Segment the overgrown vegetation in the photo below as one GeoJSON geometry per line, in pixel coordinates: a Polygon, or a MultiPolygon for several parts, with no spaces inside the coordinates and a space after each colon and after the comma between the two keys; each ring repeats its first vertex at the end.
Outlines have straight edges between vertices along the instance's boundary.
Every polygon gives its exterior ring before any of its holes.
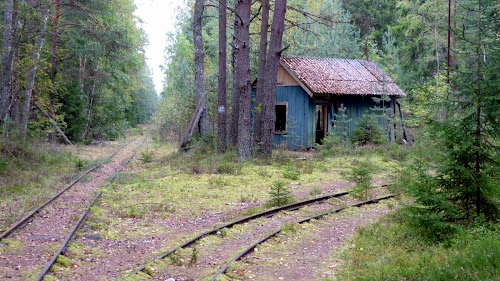
{"type": "Polygon", "coordinates": [[[358,145],[368,145],[372,144],[375,145],[379,145],[387,141],[382,130],[377,123],[374,117],[369,114],[365,114],[358,123],[356,128],[353,132],[353,137],[352,141],[358,145]]]}
{"type": "Polygon", "coordinates": [[[60,147],[43,144],[36,140],[30,141],[21,141],[17,138],[13,139],[0,137],[0,230],[6,227],[28,211],[40,204],[43,200],[56,193],[60,187],[59,182],[67,182],[71,180],[71,175],[77,174],[86,167],[85,161],[77,158],[60,147]]]}
{"type": "Polygon", "coordinates": [[[337,274],[337,280],[454,280],[494,280],[500,273],[498,266],[500,262],[500,230],[497,224],[481,224],[465,228],[458,228],[454,236],[441,243],[431,243],[416,232],[414,227],[408,226],[403,220],[392,217],[386,220],[362,229],[353,241],[352,245],[343,256],[344,262],[338,267],[342,269],[337,274]]]}
{"type": "Polygon", "coordinates": [[[350,172],[346,173],[346,178],[350,181],[354,182],[356,184],[353,189],[352,195],[357,198],[362,198],[367,201],[368,197],[368,190],[371,186],[372,174],[372,164],[368,162],[357,163],[359,164],[352,168],[350,172]]]}

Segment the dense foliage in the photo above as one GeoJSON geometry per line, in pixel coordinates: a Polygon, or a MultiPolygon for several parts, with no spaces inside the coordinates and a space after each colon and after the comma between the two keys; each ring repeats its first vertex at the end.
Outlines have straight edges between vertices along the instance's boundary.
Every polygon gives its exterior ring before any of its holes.
{"type": "MultiPolygon", "coordinates": [[[[8,77],[14,82],[10,85],[2,84],[2,90],[9,86],[8,94],[3,93],[2,98],[8,99],[6,117],[1,120],[4,134],[16,133],[53,136],[55,126],[61,128],[71,141],[91,141],[95,139],[114,139],[120,136],[127,127],[147,122],[154,111],[157,101],[153,86],[142,49],[147,40],[144,33],[137,25],[138,20],[134,15],[135,6],[132,0],[95,1],[91,0],[81,1],[63,0],[41,1],[13,1],[13,9],[9,11],[6,4],[2,4],[3,16],[11,14],[19,20],[3,28],[5,34],[19,34],[8,41],[2,41],[4,50],[9,48],[14,51],[12,68],[4,67],[2,78],[8,77]],[[29,125],[26,130],[22,125],[23,116],[29,116],[29,125]],[[30,91],[30,80],[32,76],[34,82],[30,91]]],[[[9,52],[3,52],[6,59],[9,52]]]]}

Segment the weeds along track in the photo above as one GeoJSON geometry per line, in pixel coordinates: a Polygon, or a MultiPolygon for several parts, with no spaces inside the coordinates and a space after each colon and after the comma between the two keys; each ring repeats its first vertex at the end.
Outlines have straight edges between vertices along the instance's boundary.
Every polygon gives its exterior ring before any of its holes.
{"type": "Polygon", "coordinates": [[[100,196],[99,191],[105,182],[122,169],[133,157],[147,139],[138,137],[131,140],[109,156],[110,162],[97,165],[86,171],[72,183],[52,198],[31,212],[3,233],[0,242],[0,279],[19,280],[41,280],[69,243],[80,225],[84,223],[91,207],[100,196]],[[38,272],[44,267],[41,273],[38,272]]]}
{"type": "Polygon", "coordinates": [[[141,277],[165,280],[172,278],[176,280],[210,280],[210,276],[224,273],[229,266],[226,262],[233,259],[235,254],[245,248],[251,249],[239,256],[233,260],[237,260],[253,249],[257,244],[253,244],[257,239],[262,243],[280,232],[282,228],[292,224],[301,223],[333,213],[339,212],[349,207],[374,203],[390,197],[384,197],[363,202],[350,197],[344,197],[351,192],[346,191],[299,202],[261,212],[214,228],[198,235],[164,253],[159,257],[125,276],[120,280],[134,280],[141,277]]]}

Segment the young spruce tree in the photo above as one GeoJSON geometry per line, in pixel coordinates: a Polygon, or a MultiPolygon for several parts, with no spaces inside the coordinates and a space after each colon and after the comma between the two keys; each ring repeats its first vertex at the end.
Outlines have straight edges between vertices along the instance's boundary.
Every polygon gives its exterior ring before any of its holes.
{"type": "Polygon", "coordinates": [[[455,32],[459,47],[457,59],[458,67],[450,88],[454,90],[449,94],[445,105],[447,109],[447,118],[443,121],[434,121],[430,127],[439,147],[441,154],[437,158],[437,165],[431,177],[426,169],[421,171],[419,182],[413,190],[417,203],[412,211],[420,226],[427,227],[428,232],[440,238],[451,230],[456,222],[472,222],[475,218],[484,216],[488,219],[493,219],[498,216],[499,194],[498,184],[499,180],[499,137],[500,96],[498,95],[500,66],[498,44],[496,37],[498,33],[498,5],[493,0],[469,0],[462,3],[459,13],[461,24],[455,32]]]}

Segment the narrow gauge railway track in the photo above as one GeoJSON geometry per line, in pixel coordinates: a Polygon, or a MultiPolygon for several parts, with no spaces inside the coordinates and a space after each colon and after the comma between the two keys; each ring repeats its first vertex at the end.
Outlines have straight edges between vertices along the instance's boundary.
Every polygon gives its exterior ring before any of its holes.
{"type": "Polygon", "coordinates": [[[21,280],[32,279],[44,261],[48,260],[54,247],[59,247],[55,255],[46,263],[44,268],[35,280],[42,280],[56,261],[58,256],[64,251],[78,229],[85,221],[91,208],[100,196],[100,192],[92,201],[91,195],[97,192],[105,180],[109,179],[113,171],[121,171],[130,161],[147,139],[145,138],[138,144],[140,140],[138,136],[122,146],[107,159],[111,159],[117,156],[115,160],[105,164],[103,163],[95,166],[85,172],[66,188],[9,228],[2,236],[2,247],[12,247],[9,251],[1,249],[3,255],[0,261],[0,279],[21,280]],[[81,182],[83,178],[101,166],[103,170],[86,183],[81,182]],[[130,146],[134,151],[131,157],[127,150],[130,146]],[[11,239],[6,240],[7,236],[11,239]],[[77,223],[73,222],[78,219],[77,223]]]}
{"type": "MultiPolygon", "coordinates": [[[[161,261],[183,249],[194,246],[201,240],[208,237],[208,236],[217,235],[225,231],[223,229],[229,229],[235,226],[255,221],[261,218],[271,218],[281,213],[285,212],[296,211],[309,206],[320,205],[330,199],[342,197],[352,192],[351,190],[343,192],[327,195],[299,202],[271,209],[242,218],[204,232],[164,253],[160,256],[137,269],[124,277],[122,280],[127,280],[137,274],[143,274],[151,270],[147,269],[157,262],[161,261]]],[[[294,223],[297,221],[291,221],[288,223],[294,223]]],[[[388,185],[383,185],[379,187],[385,187],[388,185]]],[[[324,213],[324,210],[320,210],[321,213],[324,213]]],[[[167,278],[169,277],[163,276],[161,276],[167,278]]],[[[324,208],[325,205],[321,206],[324,208]]],[[[265,229],[265,227],[261,229],[265,229]]]]}
{"type": "MultiPolygon", "coordinates": [[[[25,216],[16,222],[10,227],[0,235],[0,240],[6,238],[10,236],[16,231],[23,227],[31,219],[43,209],[54,201],[58,198],[63,194],[72,188],[78,183],[86,176],[103,165],[105,163],[103,162],[90,168],[77,177],[74,181],[67,186],[54,196],[30,212],[25,216]]],[[[105,159],[110,159],[114,157],[117,153],[139,137],[136,137],[125,144],[118,149],[105,159]]]]}
{"type": "MultiPolygon", "coordinates": [[[[238,261],[250,253],[259,245],[264,243],[278,234],[282,232],[283,228],[279,228],[263,237],[256,242],[252,244],[232,259],[221,268],[220,268],[216,274],[211,280],[215,281],[228,270],[229,266],[235,262],[238,261]]],[[[393,194],[385,196],[353,204],[349,206],[339,208],[306,218],[295,223],[301,224],[315,220],[321,219],[329,215],[333,214],[338,213],[348,208],[359,207],[370,204],[375,204],[380,201],[389,199],[395,197],[396,195],[393,194]]]]}

